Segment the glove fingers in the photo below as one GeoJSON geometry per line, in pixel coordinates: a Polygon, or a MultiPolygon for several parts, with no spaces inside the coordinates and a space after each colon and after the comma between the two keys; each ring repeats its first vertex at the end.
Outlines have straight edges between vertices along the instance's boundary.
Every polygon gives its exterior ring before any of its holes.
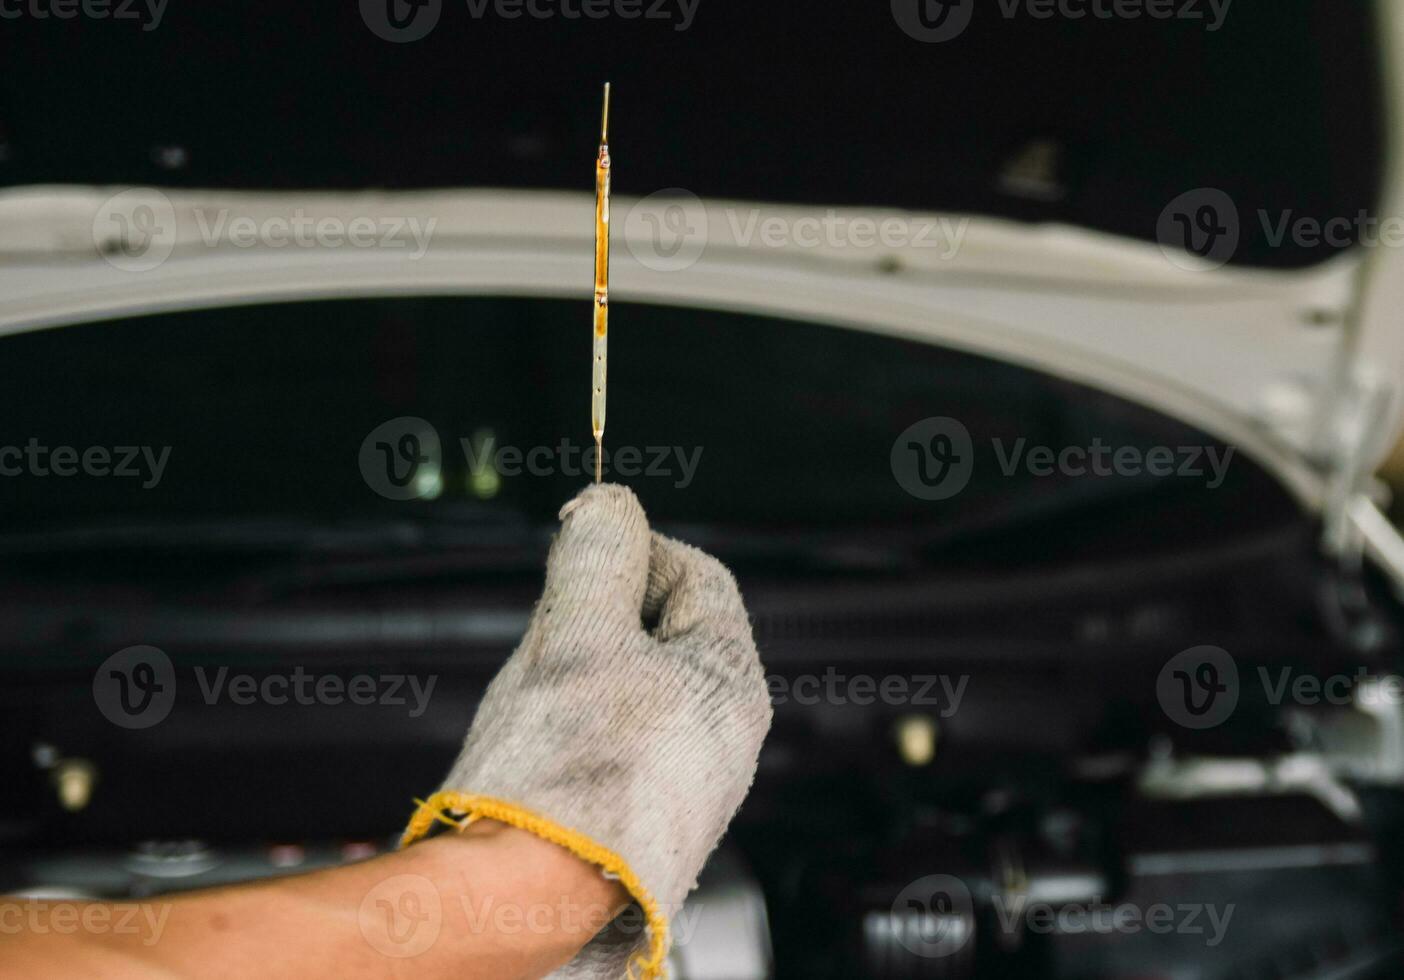
{"type": "Polygon", "coordinates": [[[565,607],[625,619],[634,626],[641,626],[640,612],[648,575],[650,543],[647,517],[632,491],[617,484],[591,485],[562,507],[560,514],[562,524],[547,561],[546,594],[565,607]]]}
{"type": "Polygon", "coordinates": [[[731,573],[720,561],[696,548],[653,532],[647,584],[643,602],[643,618],[648,621],[658,620],[653,636],[663,642],[688,634],[700,633],[751,645],[750,623],[737,585],[731,573]]]}

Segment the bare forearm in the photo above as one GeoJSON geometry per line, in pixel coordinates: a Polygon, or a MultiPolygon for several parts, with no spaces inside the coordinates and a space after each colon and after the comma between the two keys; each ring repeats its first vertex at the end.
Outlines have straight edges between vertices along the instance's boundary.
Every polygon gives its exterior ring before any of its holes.
{"type": "MultiPolygon", "coordinates": [[[[65,976],[338,977],[353,976],[487,978],[536,978],[567,962],[624,904],[624,891],[572,855],[523,832],[483,822],[462,834],[450,833],[392,855],[328,871],[146,902],[127,930],[114,928],[117,909],[94,904],[66,910],[78,925],[60,930],[51,919],[57,908],[29,907],[24,916],[9,916],[20,928],[0,930],[0,977],[65,976]]],[[[18,900],[0,898],[0,909],[18,900]]]]}

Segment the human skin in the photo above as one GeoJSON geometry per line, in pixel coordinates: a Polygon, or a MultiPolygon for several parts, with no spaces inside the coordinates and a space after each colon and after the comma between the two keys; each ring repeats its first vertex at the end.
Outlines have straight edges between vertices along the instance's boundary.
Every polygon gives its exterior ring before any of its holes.
{"type": "Polygon", "coordinates": [[[484,820],[393,853],[332,869],[142,901],[143,916],[126,914],[135,903],[64,902],[40,903],[0,896],[0,978],[233,978],[334,978],[365,977],[472,980],[514,980],[541,977],[568,962],[600,928],[627,905],[628,893],[596,868],[555,845],[520,830],[484,820]]]}

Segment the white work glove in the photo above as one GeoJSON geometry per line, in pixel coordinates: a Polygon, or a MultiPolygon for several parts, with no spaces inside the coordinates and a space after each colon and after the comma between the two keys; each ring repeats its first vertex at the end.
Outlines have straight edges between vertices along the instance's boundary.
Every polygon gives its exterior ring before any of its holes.
{"type": "Polygon", "coordinates": [[[624,935],[616,925],[606,929],[554,977],[618,979],[628,975],[661,976],[668,949],[668,918],[677,912],[750,787],[772,715],[766,684],[735,579],[719,561],[689,546],[650,532],[644,512],[630,490],[616,485],[595,485],[561,509],[563,525],[548,558],[545,588],[520,645],[490,684],[461,753],[440,791],[420,806],[404,836],[407,843],[423,835],[443,811],[498,820],[532,831],[617,875],[644,912],[649,925],[643,934],[624,935]]]}

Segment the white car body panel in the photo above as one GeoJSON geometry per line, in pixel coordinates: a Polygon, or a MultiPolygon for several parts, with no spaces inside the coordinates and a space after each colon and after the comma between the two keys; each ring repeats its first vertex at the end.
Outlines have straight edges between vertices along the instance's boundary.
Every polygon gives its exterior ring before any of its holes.
{"type": "MultiPolygon", "coordinates": [[[[1358,247],[1320,266],[1292,272],[1209,267],[1151,244],[1065,226],[1023,224],[978,217],[711,201],[653,195],[642,200],[615,196],[611,291],[616,302],[685,305],[786,317],[924,340],[1006,360],[1105,389],[1195,424],[1246,453],[1276,475],[1303,503],[1346,521],[1353,500],[1404,429],[1404,332],[1397,322],[1404,307],[1404,247],[1358,247]],[[850,229],[891,218],[908,231],[900,243],[831,241],[801,232],[832,221],[850,229]],[[684,228],[688,262],[653,249],[652,228],[684,228]],[[933,228],[951,231],[933,244],[912,231],[933,228]],[[760,231],[767,219],[784,232],[776,241],[760,231]]],[[[144,191],[169,220],[163,261],[136,272],[102,254],[114,230],[111,201],[129,188],[35,186],[0,191],[0,334],[172,310],[293,300],[428,294],[554,296],[580,300],[583,331],[592,290],[593,200],[591,194],[480,189],[388,193],[144,191]],[[333,219],[343,228],[359,218],[381,228],[413,219],[430,232],[422,255],[405,235],[399,247],[246,242],[210,235],[222,215],[266,222],[333,219]]],[[[1379,215],[1404,219],[1404,0],[1379,0],[1389,139],[1379,215]]],[[[646,327],[625,309],[613,317],[617,344],[646,327]]]]}

